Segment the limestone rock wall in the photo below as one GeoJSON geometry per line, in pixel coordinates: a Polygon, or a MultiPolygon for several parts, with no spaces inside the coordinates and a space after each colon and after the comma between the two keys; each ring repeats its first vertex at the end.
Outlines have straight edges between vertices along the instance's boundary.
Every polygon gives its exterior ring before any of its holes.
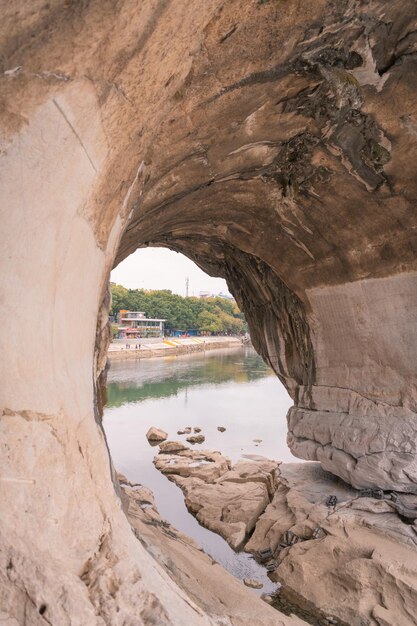
{"type": "Polygon", "coordinates": [[[1,605],[8,623],[147,623],[151,606],[163,624],[208,624],[212,618],[191,604],[133,537],[113,486],[111,465],[99,423],[102,398],[95,385],[104,367],[106,289],[110,268],[139,246],[161,245],[183,252],[209,273],[227,277],[230,288],[247,313],[256,346],[285,383],[295,401],[289,416],[290,444],[296,455],[320,460],[327,469],[355,484],[416,491],[415,279],[416,263],[416,7],[414,2],[341,0],[229,1],[108,0],[33,2],[18,0],[3,7],[0,27],[1,221],[1,446],[0,471],[2,544],[1,605]]]}
{"type": "Polygon", "coordinates": [[[416,190],[413,160],[416,150],[414,89],[416,73],[416,8],[414,3],[344,2],[255,2],[246,4],[240,20],[236,16],[236,3],[226,3],[204,31],[204,40],[180,89],[173,94],[179,104],[161,124],[146,156],[143,194],[124,234],[118,254],[118,261],[139,245],[165,245],[184,252],[210,273],[227,276],[228,285],[247,314],[255,347],[274,368],[294,399],[295,406],[288,415],[290,447],[298,457],[321,461],[326,468],[356,486],[374,486],[416,492],[416,365],[417,334],[414,321],[416,306],[416,190]]]}

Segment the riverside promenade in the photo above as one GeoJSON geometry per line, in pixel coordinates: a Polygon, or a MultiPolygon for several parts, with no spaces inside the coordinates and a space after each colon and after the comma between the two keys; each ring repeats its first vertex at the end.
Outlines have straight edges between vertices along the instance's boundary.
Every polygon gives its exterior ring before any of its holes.
{"type": "Polygon", "coordinates": [[[110,361],[117,361],[131,359],[140,359],[185,354],[222,348],[235,347],[242,345],[242,337],[216,336],[212,337],[194,337],[178,338],[170,337],[163,339],[155,339],[155,338],[131,340],[127,342],[124,340],[116,340],[111,343],[109,347],[108,354],[110,361]],[[127,343],[131,348],[126,348],[127,343]],[[140,345],[140,348],[135,347],[140,345]]]}

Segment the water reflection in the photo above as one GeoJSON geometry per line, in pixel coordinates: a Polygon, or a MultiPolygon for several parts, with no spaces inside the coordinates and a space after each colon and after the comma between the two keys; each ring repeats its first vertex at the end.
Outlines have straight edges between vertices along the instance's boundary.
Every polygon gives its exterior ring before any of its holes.
{"type": "Polygon", "coordinates": [[[217,353],[209,352],[202,357],[201,354],[186,356],[194,361],[184,361],[182,357],[158,358],[157,362],[149,360],[130,362],[124,364],[114,363],[109,377],[107,407],[117,407],[127,403],[143,401],[147,399],[164,398],[171,396],[177,396],[180,391],[185,390],[186,397],[190,387],[200,386],[221,385],[232,381],[236,383],[245,383],[269,376],[274,376],[272,371],[254,351],[247,348],[243,354],[245,358],[240,360],[236,357],[241,355],[240,348],[238,354],[223,352],[217,353]]]}
{"type": "Polygon", "coordinates": [[[148,445],[145,434],[152,425],[167,431],[170,439],[183,440],[175,431],[186,426],[200,426],[206,438],[203,449],[219,450],[235,462],[244,455],[255,453],[279,460],[294,461],[286,445],[286,413],[292,401],[277,378],[252,349],[238,348],[176,357],[150,359],[114,363],[109,373],[108,401],[103,422],[115,467],[132,481],[141,483],[153,489],[157,506],[162,516],[180,530],[195,539],[203,549],[239,579],[258,578],[264,582],[264,588],[255,593],[271,592],[274,586],[266,576],[266,571],[245,553],[236,554],[221,537],[202,527],[186,509],[181,490],[155,469],[152,461],[157,450],[148,445]],[[227,431],[220,433],[216,426],[224,426],[227,431]]]}

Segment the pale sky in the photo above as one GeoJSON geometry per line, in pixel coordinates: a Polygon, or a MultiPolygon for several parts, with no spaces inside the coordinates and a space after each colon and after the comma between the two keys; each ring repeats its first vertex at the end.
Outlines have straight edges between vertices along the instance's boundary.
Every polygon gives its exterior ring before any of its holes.
{"type": "Polygon", "coordinates": [[[198,296],[200,291],[208,291],[212,294],[229,293],[225,279],[211,277],[206,274],[191,261],[183,255],[164,248],[144,248],[138,250],[123,261],[112,271],[110,280],[125,287],[133,289],[168,289],[175,293],[185,296],[185,282],[187,275],[189,279],[189,296],[198,296]]]}

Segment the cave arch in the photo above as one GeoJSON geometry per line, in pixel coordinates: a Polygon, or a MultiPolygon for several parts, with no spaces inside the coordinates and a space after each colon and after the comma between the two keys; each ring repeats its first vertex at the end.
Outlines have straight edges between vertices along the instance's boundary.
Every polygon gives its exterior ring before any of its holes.
{"type": "Polygon", "coordinates": [[[34,7],[22,1],[5,8],[1,28],[1,89],[2,303],[2,415],[1,498],[10,505],[1,510],[1,599],[7,615],[19,623],[117,624],[131,616],[145,623],[150,605],[163,623],[213,624],[213,619],[186,598],[133,536],[113,487],[104,438],[96,423],[95,385],[105,367],[108,305],[107,286],[111,267],[141,244],[166,245],[184,252],[210,273],[223,274],[250,321],[256,348],[268,359],[292,393],[295,404],[289,415],[290,446],[301,457],[319,460],[325,468],[355,485],[417,492],[416,283],[416,67],[413,0],[397,3],[379,0],[370,4],[320,0],[284,2],[129,2],[59,2],[34,7]],[[37,324],[27,324],[28,310],[37,324]]]}

